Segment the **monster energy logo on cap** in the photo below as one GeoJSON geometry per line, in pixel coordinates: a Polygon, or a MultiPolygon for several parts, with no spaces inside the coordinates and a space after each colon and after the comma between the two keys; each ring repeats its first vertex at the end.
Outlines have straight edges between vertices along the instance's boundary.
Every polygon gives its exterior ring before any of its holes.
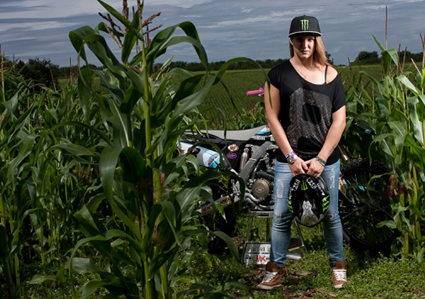
{"type": "Polygon", "coordinates": [[[307,19],[302,19],[301,21],[300,19],[301,25],[301,29],[304,31],[308,30],[309,24],[309,20],[307,19]]]}
{"type": "Polygon", "coordinates": [[[289,37],[290,37],[294,35],[299,34],[309,33],[320,37],[321,33],[318,20],[314,17],[310,16],[307,16],[303,15],[305,16],[300,16],[293,19],[291,23],[289,33],[289,37]]]}

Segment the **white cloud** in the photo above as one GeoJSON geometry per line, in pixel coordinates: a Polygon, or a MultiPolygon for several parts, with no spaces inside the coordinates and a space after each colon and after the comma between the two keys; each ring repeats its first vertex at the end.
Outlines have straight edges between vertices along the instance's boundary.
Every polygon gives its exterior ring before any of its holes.
{"type": "Polygon", "coordinates": [[[394,2],[405,3],[412,3],[425,2],[425,0],[394,0],[394,2]]]}
{"type": "MultiPolygon", "coordinates": [[[[52,18],[56,18],[69,17],[79,15],[96,14],[105,10],[98,1],[92,0],[68,0],[64,1],[56,0],[15,0],[15,1],[3,4],[0,4],[0,19],[5,18],[5,19],[52,18]],[[10,9],[6,12],[2,11],[1,7],[8,8],[10,9]],[[13,7],[13,11],[9,10],[13,7]]],[[[207,3],[213,0],[145,0],[145,6],[154,7],[159,7],[164,5],[168,5],[173,7],[188,8],[198,5],[207,3]]],[[[104,2],[121,12],[123,0],[104,0],[104,2]]],[[[128,0],[128,4],[129,8],[137,6],[136,0],[128,0]]]]}
{"type": "MultiPolygon", "coordinates": [[[[161,16],[154,20],[153,26],[163,25],[163,28],[185,21],[193,22],[208,53],[211,61],[223,60],[243,55],[255,59],[266,59],[287,58],[287,33],[290,21],[294,17],[302,14],[317,16],[323,33],[326,48],[336,63],[347,63],[347,57],[354,59],[360,50],[373,51],[378,50],[371,36],[373,34],[381,40],[384,35],[385,15],[385,8],[388,4],[389,48],[397,47],[400,42],[409,47],[409,51],[416,53],[422,50],[418,35],[423,32],[423,0],[362,0],[348,2],[339,0],[323,0],[312,5],[310,0],[285,1],[261,0],[145,0],[144,16],[149,16],[154,13],[161,12],[161,16]]],[[[84,25],[93,27],[103,20],[97,14],[105,11],[97,0],[0,0],[0,28],[2,49],[6,50],[8,55],[25,52],[25,58],[37,56],[42,57],[51,53],[60,53],[54,57],[61,60],[52,62],[64,65],[69,64],[69,57],[76,54],[68,39],[69,31],[84,25]]],[[[186,44],[171,48],[167,55],[176,55],[176,60],[195,61],[196,56],[192,47],[186,44]]],[[[122,0],[103,0],[118,11],[122,11],[122,0]]],[[[136,0],[127,0],[130,7],[136,5],[136,0]]]]}
{"type": "Polygon", "coordinates": [[[75,26],[77,23],[70,23],[54,21],[45,21],[43,22],[19,23],[7,24],[3,24],[0,28],[0,32],[6,32],[15,29],[24,29],[30,31],[35,31],[49,29],[55,28],[56,29],[67,27],[75,26]]]}
{"type": "MultiPolygon", "coordinates": [[[[288,23],[294,17],[294,11],[272,11],[265,14],[259,15],[251,17],[221,21],[219,21],[213,25],[205,26],[205,28],[227,27],[230,28],[236,25],[240,25],[258,23],[270,23],[280,22],[284,21],[288,23]]],[[[303,13],[313,15],[316,13],[320,12],[320,9],[311,9],[303,13]]]]}
{"type": "Polygon", "coordinates": [[[384,11],[387,6],[388,8],[388,5],[384,5],[385,4],[381,5],[365,5],[364,7],[365,9],[380,10],[384,11]]]}
{"type": "MultiPolygon", "coordinates": [[[[5,12],[1,10],[0,15],[0,19],[33,19],[60,18],[69,17],[77,15],[94,14],[105,10],[97,1],[89,0],[68,0],[64,1],[52,0],[15,0],[14,2],[8,3],[0,6],[1,7],[11,7],[15,10],[5,12]]],[[[122,0],[115,0],[111,1],[105,1],[111,6],[117,9],[122,9],[122,0]]]]}
{"type": "Polygon", "coordinates": [[[145,1],[145,6],[148,5],[156,6],[165,5],[175,6],[176,7],[189,8],[195,5],[198,5],[210,2],[213,0],[185,0],[181,1],[177,0],[155,0],[153,1],[145,1]]]}

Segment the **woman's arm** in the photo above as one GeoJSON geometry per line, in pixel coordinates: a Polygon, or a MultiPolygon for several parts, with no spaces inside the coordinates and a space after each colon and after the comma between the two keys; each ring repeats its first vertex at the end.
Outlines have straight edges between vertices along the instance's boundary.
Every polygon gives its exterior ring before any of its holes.
{"type": "MultiPolygon", "coordinates": [[[[287,136],[279,120],[280,110],[280,92],[277,88],[272,85],[268,86],[266,82],[264,90],[264,99],[265,103],[266,115],[268,120],[268,124],[275,140],[277,144],[283,153],[285,155],[291,152],[292,148],[289,143],[287,136]]],[[[309,169],[306,164],[302,159],[298,157],[293,164],[290,164],[290,168],[294,176],[298,174],[303,173],[309,169]]]]}
{"type": "Polygon", "coordinates": [[[346,107],[344,106],[332,114],[332,123],[325,140],[325,142],[321,150],[318,155],[322,159],[326,161],[333,152],[338,145],[346,126],[346,107]]]}
{"type": "Polygon", "coordinates": [[[318,158],[314,158],[306,162],[309,168],[308,173],[316,177],[320,176],[323,171],[324,167],[321,163],[320,160],[326,161],[333,152],[338,145],[345,128],[346,124],[346,107],[344,106],[332,114],[332,123],[329,130],[322,148],[318,154],[318,158]]]}

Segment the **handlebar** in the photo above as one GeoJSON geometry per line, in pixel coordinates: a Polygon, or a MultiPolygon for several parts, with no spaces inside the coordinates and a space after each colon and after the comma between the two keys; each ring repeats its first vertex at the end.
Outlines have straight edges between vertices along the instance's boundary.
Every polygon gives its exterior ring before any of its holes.
{"type": "Polygon", "coordinates": [[[247,97],[248,96],[255,95],[260,95],[264,93],[264,91],[263,87],[258,88],[260,89],[255,90],[251,90],[246,92],[247,97]]]}

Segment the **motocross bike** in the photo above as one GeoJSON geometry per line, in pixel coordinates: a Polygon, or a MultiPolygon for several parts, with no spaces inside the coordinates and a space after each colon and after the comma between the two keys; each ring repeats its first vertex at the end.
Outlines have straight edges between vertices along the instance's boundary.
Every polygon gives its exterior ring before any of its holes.
{"type": "MultiPolygon", "coordinates": [[[[273,211],[273,191],[275,159],[278,147],[275,142],[271,132],[266,124],[252,129],[244,130],[212,130],[197,132],[188,132],[181,142],[181,149],[195,155],[200,165],[210,168],[219,168],[229,170],[239,177],[244,182],[243,193],[238,179],[230,178],[227,186],[217,184],[213,189],[214,204],[220,204],[224,209],[226,218],[214,217],[216,228],[231,236],[234,232],[237,214],[241,211],[230,209],[237,203],[244,209],[252,211],[273,211]],[[221,150],[222,162],[216,148],[221,150]],[[193,146],[195,142],[202,145],[193,146]],[[211,143],[218,146],[212,148],[211,143]]],[[[376,225],[382,221],[392,219],[391,212],[391,198],[385,196],[389,185],[390,177],[384,164],[375,160],[371,162],[366,158],[353,159],[344,148],[347,144],[346,140],[342,139],[338,146],[341,153],[341,171],[339,185],[339,207],[345,242],[353,249],[360,252],[368,250],[373,257],[382,254],[389,254],[392,241],[397,237],[397,232],[385,226],[376,225]]],[[[225,244],[217,237],[209,245],[210,252],[218,253],[223,251],[225,244]]],[[[213,213],[214,209],[212,202],[201,202],[198,211],[205,216],[213,213]]],[[[373,135],[373,131],[364,128],[349,118],[350,128],[358,130],[365,134],[373,135]]],[[[247,95],[262,95],[263,88],[256,90],[248,91],[247,95]]]]}
{"type": "MultiPolygon", "coordinates": [[[[268,127],[264,125],[252,129],[231,131],[211,130],[200,132],[196,134],[190,132],[180,141],[180,148],[184,151],[195,155],[200,165],[210,168],[218,168],[231,172],[240,179],[230,178],[226,186],[219,182],[212,187],[214,203],[207,201],[199,203],[198,212],[204,216],[212,215],[215,209],[214,205],[219,204],[224,208],[225,214],[224,218],[214,214],[214,224],[216,230],[221,230],[230,236],[234,233],[237,215],[240,211],[231,208],[236,206],[253,211],[273,211],[273,188],[275,155],[278,148],[268,127]],[[211,144],[216,144],[221,151],[223,161],[220,161],[220,155],[211,144]],[[244,181],[244,192],[242,192],[239,180],[244,181]],[[201,142],[203,145],[193,146],[195,142],[201,142]]],[[[209,251],[213,253],[220,253],[226,245],[220,238],[214,238],[209,244],[209,251]]]]}
{"type": "MultiPolygon", "coordinates": [[[[381,226],[378,224],[384,221],[393,219],[391,211],[392,198],[391,191],[391,176],[385,164],[377,160],[371,160],[364,158],[354,158],[348,154],[346,149],[350,147],[343,135],[338,147],[341,155],[341,171],[339,183],[339,212],[343,228],[344,240],[348,245],[356,251],[361,252],[368,251],[371,257],[379,257],[380,254],[389,255],[391,251],[391,245],[395,239],[399,236],[398,230],[392,229],[385,225],[381,226]]],[[[371,136],[375,135],[374,131],[359,125],[350,118],[347,118],[350,129],[356,130],[362,134],[366,134],[371,136]]]]}

